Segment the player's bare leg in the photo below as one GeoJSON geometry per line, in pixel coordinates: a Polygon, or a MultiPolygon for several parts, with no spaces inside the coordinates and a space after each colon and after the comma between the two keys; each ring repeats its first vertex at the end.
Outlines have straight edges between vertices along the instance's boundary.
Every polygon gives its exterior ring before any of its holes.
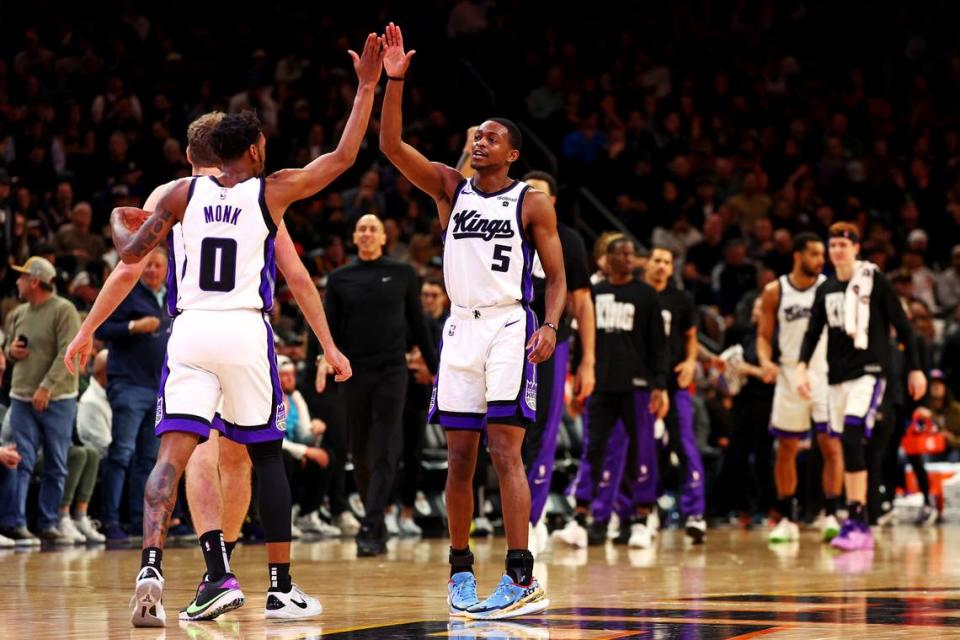
{"type": "Polygon", "coordinates": [[[777,510],[781,518],[775,527],[770,531],[768,538],[770,543],[796,542],[799,538],[799,534],[796,494],[797,482],[796,459],[798,454],[800,442],[798,438],[784,437],[779,437],[777,443],[774,470],[774,476],[777,493],[777,510]]]}
{"type": "Polygon", "coordinates": [[[165,625],[165,614],[162,603],[163,580],[162,571],[162,553],[166,538],[170,519],[176,500],[179,481],[188,461],[198,442],[198,436],[190,433],[168,432],[162,435],[157,461],[145,485],[142,556],[141,569],[137,578],[134,597],[131,602],[133,608],[131,623],[138,627],[161,627],[165,625]]]}
{"type": "MultiPolygon", "coordinates": [[[[205,561],[206,571],[200,582],[194,599],[180,611],[180,620],[211,620],[226,612],[241,607],[245,600],[238,581],[231,572],[229,564],[232,546],[228,541],[236,542],[236,538],[231,539],[224,529],[223,477],[220,468],[220,460],[230,441],[212,431],[208,440],[197,447],[186,468],[186,487],[188,503],[205,561]]],[[[238,496],[229,502],[234,510],[242,496],[238,496]]],[[[244,501],[244,511],[249,501],[244,501]]]]}
{"type": "Polygon", "coordinates": [[[487,429],[488,445],[492,462],[499,478],[503,517],[507,540],[506,571],[492,595],[468,610],[468,615],[473,618],[488,619],[508,618],[536,613],[545,609],[549,604],[544,591],[533,574],[534,558],[528,548],[528,524],[530,513],[530,495],[528,482],[521,458],[521,450],[525,432],[522,427],[500,424],[489,424],[487,429]]]}
{"type": "Polygon", "coordinates": [[[445,492],[450,542],[449,560],[450,564],[450,579],[448,583],[448,603],[450,607],[450,615],[466,615],[467,610],[479,602],[476,591],[476,579],[473,569],[473,555],[469,548],[469,533],[474,504],[473,484],[480,444],[480,431],[456,431],[447,431],[448,466],[445,492]]]}
{"type": "Polygon", "coordinates": [[[817,433],[817,441],[823,457],[822,483],[826,504],[826,512],[822,529],[823,540],[829,542],[839,533],[839,524],[836,518],[836,514],[843,488],[844,476],[844,466],[842,442],[840,438],[833,437],[826,433],[817,433]]]}

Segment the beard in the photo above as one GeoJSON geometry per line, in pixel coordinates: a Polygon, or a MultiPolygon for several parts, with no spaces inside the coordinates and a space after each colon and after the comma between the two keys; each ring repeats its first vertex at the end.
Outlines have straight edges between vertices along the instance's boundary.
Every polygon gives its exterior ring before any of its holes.
{"type": "Polygon", "coordinates": [[[801,270],[805,276],[813,278],[819,275],[821,271],[805,266],[807,265],[801,265],[801,270]]]}

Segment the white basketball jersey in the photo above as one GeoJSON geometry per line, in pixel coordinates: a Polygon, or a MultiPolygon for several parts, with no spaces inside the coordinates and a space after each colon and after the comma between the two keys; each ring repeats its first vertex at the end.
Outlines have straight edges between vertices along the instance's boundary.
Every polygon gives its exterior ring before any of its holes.
{"type": "Polygon", "coordinates": [[[264,178],[252,178],[228,188],[221,186],[216,177],[196,177],[192,181],[183,220],[172,228],[168,238],[170,257],[168,272],[168,304],[171,315],[190,309],[213,310],[234,310],[247,309],[268,311],[272,308],[276,268],[274,242],[277,228],[267,210],[264,197],[264,178]]]}
{"type": "Polygon", "coordinates": [[[443,269],[448,296],[454,305],[469,308],[498,306],[516,302],[529,303],[533,296],[531,272],[534,253],[533,244],[525,239],[521,216],[523,200],[529,186],[520,180],[497,192],[488,194],[478,191],[471,181],[464,181],[458,187],[453,201],[450,221],[444,233],[443,269]]]}
{"type": "MultiPolygon", "coordinates": [[[[807,329],[817,288],[827,279],[821,273],[814,285],[802,290],[795,289],[786,275],[779,277],[780,289],[780,300],[777,312],[778,341],[781,363],[785,365],[797,365],[804,335],[807,329]]],[[[827,371],[826,354],[826,327],[809,364],[810,370],[827,371]]]]}

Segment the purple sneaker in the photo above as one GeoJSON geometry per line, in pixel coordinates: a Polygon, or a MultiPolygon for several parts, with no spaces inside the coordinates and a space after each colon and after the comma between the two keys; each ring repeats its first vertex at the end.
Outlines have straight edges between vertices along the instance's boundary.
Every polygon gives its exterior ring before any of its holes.
{"type": "Polygon", "coordinates": [[[855,521],[851,519],[847,519],[843,524],[839,534],[829,543],[832,547],[844,551],[871,550],[875,547],[871,531],[868,525],[855,521]]]}

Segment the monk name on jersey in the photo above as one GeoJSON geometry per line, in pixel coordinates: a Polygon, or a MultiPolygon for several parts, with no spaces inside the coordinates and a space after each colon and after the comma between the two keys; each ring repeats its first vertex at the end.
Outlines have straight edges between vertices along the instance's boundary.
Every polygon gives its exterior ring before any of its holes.
{"type": "Polygon", "coordinates": [[[481,239],[485,241],[490,241],[494,239],[506,239],[513,238],[515,234],[510,220],[489,220],[480,216],[476,210],[464,210],[452,216],[453,226],[450,233],[457,239],[481,239]]]}
{"type": "Polygon", "coordinates": [[[236,226],[242,209],[238,207],[233,207],[229,205],[216,205],[214,206],[204,206],[203,209],[205,223],[220,222],[228,223],[236,226]]]}

